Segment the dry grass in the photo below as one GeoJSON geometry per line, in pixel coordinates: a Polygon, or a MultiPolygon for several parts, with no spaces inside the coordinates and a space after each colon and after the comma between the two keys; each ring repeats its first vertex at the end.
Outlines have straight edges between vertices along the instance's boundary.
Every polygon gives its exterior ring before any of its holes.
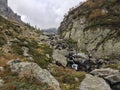
{"type": "Polygon", "coordinates": [[[65,68],[54,65],[52,65],[51,70],[50,70],[52,74],[60,83],[61,89],[64,90],[77,90],[81,82],[84,78],[85,76],[85,72],[79,72],[72,70],[74,69],[65,68]]]}
{"type": "Polygon", "coordinates": [[[88,19],[91,20],[98,18],[98,17],[106,15],[106,14],[102,12],[102,9],[95,9],[95,10],[90,13],[92,14],[90,14],[88,19]]]}
{"type": "Polygon", "coordinates": [[[116,69],[120,71],[120,67],[119,69],[120,65],[119,63],[117,64],[112,64],[104,66],[104,68],[109,68],[116,69]]]}
{"type": "Polygon", "coordinates": [[[2,56],[0,58],[0,66],[5,66],[8,61],[9,61],[6,57],[2,56]]]}
{"type": "Polygon", "coordinates": [[[3,90],[53,90],[52,87],[51,87],[44,83],[38,82],[34,77],[32,78],[28,78],[24,77],[20,78],[18,74],[16,73],[11,72],[11,68],[10,70],[9,66],[5,65],[7,66],[4,66],[4,71],[0,71],[0,77],[4,80],[4,84],[2,88],[0,89],[3,90]]]}

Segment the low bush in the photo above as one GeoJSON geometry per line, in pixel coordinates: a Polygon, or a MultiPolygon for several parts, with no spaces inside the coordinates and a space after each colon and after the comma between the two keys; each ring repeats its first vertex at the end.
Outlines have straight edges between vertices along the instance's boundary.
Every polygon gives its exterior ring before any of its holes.
{"type": "Polygon", "coordinates": [[[108,68],[117,69],[119,70],[120,64],[112,64],[104,66],[104,68],[108,68]]]}
{"type": "Polygon", "coordinates": [[[4,37],[0,36],[0,47],[4,45],[5,43],[6,45],[6,38],[5,40],[4,36],[2,36],[4,37]]]}
{"type": "Polygon", "coordinates": [[[85,77],[85,73],[83,72],[78,72],[71,69],[65,68],[67,69],[54,65],[50,68],[52,69],[51,73],[60,83],[61,89],[64,90],[78,90],[78,88],[80,84],[85,77]]]}
{"type": "Polygon", "coordinates": [[[34,48],[30,48],[30,52],[29,52],[32,56],[34,60],[34,62],[41,66],[43,68],[48,68],[46,67],[50,64],[48,63],[51,63],[53,59],[51,58],[49,58],[45,55],[48,54],[51,56],[53,51],[52,49],[45,45],[42,45],[37,48],[35,50],[34,48]]]}
{"type": "Polygon", "coordinates": [[[7,83],[3,86],[2,90],[47,90],[49,88],[48,85],[44,84],[38,84],[40,85],[35,84],[37,85],[26,82],[14,81],[13,81],[14,82],[7,83]]]}

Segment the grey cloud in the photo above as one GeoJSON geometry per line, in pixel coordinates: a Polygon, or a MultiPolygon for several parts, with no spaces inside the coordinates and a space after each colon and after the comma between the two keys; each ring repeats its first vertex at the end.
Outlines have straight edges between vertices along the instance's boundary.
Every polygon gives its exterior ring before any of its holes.
{"type": "Polygon", "coordinates": [[[64,15],[69,9],[70,8],[79,4],[79,2],[84,1],[86,0],[9,0],[9,6],[17,13],[22,16],[22,19],[23,21],[31,23],[32,25],[36,25],[41,28],[47,28],[54,27],[58,27],[63,18],[64,15]]]}

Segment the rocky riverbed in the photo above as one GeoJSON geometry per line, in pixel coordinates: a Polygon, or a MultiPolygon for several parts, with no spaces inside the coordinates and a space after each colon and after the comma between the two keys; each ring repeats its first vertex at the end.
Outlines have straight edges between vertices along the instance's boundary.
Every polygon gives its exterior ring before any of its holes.
{"type": "MultiPolygon", "coordinates": [[[[88,78],[89,76],[92,78],[92,77],[96,80],[100,78],[101,78],[101,82],[98,82],[99,83],[103,82],[103,85],[101,84],[102,85],[104,89],[105,90],[111,90],[110,88],[112,88],[112,90],[118,90],[119,90],[120,82],[120,69],[118,63],[119,65],[120,61],[119,60],[113,61],[107,58],[107,57],[102,59],[94,57],[90,52],[90,54],[86,54],[81,52],[77,52],[77,51],[74,47],[70,47],[70,45],[65,42],[64,39],[59,39],[59,36],[52,34],[54,35],[50,35],[48,39],[50,40],[47,40],[51,42],[47,43],[53,48],[53,54],[52,56],[54,61],[52,62],[55,64],[61,67],[68,68],[70,68],[77,71],[78,72],[82,71],[86,72],[86,78],[85,81],[83,79],[83,83],[89,83],[86,80],[87,79],[89,80],[90,78],[88,78]],[[112,67],[112,65],[117,65],[114,67],[112,67]],[[90,73],[92,75],[90,76],[90,75],[90,73]],[[88,76],[87,74],[89,74],[88,76]],[[103,86],[104,84],[105,86],[103,86]],[[106,82],[106,85],[105,84],[106,82]]],[[[86,87],[85,89],[83,84],[83,86],[81,86],[80,90],[93,90],[92,88],[95,88],[95,84],[93,84],[95,81],[93,79],[93,83],[91,81],[91,83],[90,87],[88,86],[84,86],[86,87]],[[91,86],[92,84],[94,85],[92,86],[91,86]]],[[[102,90],[101,87],[102,86],[96,86],[96,88],[95,90],[102,90]]]]}

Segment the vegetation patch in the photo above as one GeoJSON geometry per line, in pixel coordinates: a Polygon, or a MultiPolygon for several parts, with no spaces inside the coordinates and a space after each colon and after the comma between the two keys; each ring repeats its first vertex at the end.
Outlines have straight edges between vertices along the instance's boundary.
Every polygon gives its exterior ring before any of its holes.
{"type": "Polygon", "coordinates": [[[80,84],[85,77],[85,72],[79,72],[75,71],[72,69],[65,68],[54,65],[51,67],[51,74],[60,82],[61,90],[78,90],[78,88],[80,84]]]}
{"type": "Polygon", "coordinates": [[[4,45],[6,42],[4,37],[0,37],[0,47],[4,45]]]}
{"type": "Polygon", "coordinates": [[[120,70],[120,64],[112,64],[104,66],[104,68],[110,68],[120,70]]]}
{"type": "Polygon", "coordinates": [[[47,54],[51,55],[52,53],[52,49],[51,49],[47,47],[39,47],[39,49],[36,49],[30,48],[30,54],[31,54],[33,58],[35,63],[36,63],[43,68],[47,68],[50,63],[52,62],[52,58],[49,58],[45,55],[47,54]],[[45,50],[43,49],[46,48],[45,50]],[[50,54],[50,52],[51,52],[51,53],[50,54]]]}
{"type": "MultiPolygon", "coordinates": [[[[34,79],[30,79],[23,77],[25,78],[19,78],[17,73],[10,72],[12,71],[10,70],[9,66],[5,66],[7,67],[3,67],[6,69],[2,72],[0,72],[0,75],[1,77],[5,82],[2,88],[0,89],[3,90],[48,90],[50,88],[47,84],[38,82],[37,80],[33,78],[34,79]]],[[[51,88],[50,90],[52,90],[51,88]]]]}

